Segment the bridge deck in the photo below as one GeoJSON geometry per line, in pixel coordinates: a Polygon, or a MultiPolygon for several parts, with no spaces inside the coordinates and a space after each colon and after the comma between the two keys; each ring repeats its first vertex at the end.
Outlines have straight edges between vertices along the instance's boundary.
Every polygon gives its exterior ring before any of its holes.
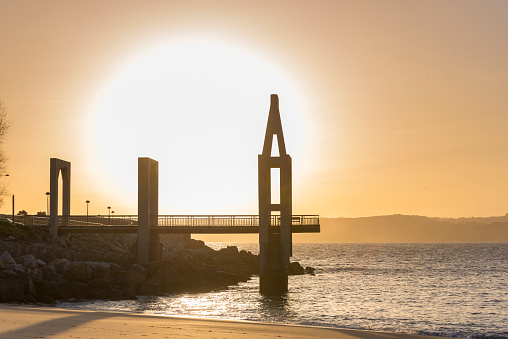
{"type": "MultiPolygon", "coordinates": [[[[151,219],[151,230],[158,233],[173,234],[210,234],[259,233],[259,215],[194,215],[190,216],[176,215],[160,215],[151,219]]],[[[104,216],[98,215],[90,216],[77,215],[73,216],[60,216],[58,229],[60,234],[73,233],[137,233],[138,215],[108,215],[104,216]]],[[[292,233],[307,233],[320,232],[319,215],[293,215],[291,229],[292,233]]],[[[49,217],[27,216],[16,216],[15,221],[34,226],[49,227],[49,217]]],[[[271,225],[275,232],[280,226],[280,216],[272,216],[271,225]]]]}

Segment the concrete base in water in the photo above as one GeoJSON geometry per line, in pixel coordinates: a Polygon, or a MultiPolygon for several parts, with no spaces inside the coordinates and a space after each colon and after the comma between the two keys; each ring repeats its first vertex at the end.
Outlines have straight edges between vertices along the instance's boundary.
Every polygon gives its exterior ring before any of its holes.
{"type": "Polygon", "coordinates": [[[284,252],[283,247],[277,234],[274,234],[270,236],[268,243],[261,246],[260,259],[264,262],[260,267],[260,292],[264,294],[274,295],[275,294],[282,294],[288,291],[288,283],[287,264],[282,253],[284,252]]]}

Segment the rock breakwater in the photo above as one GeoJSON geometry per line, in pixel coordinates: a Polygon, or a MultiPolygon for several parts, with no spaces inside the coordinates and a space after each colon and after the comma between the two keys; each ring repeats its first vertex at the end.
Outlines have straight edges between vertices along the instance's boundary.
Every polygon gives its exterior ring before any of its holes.
{"type": "MultiPolygon", "coordinates": [[[[201,241],[192,239],[187,235],[160,235],[163,246],[163,260],[142,266],[135,263],[135,255],[136,239],[135,235],[72,235],[51,240],[46,232],[35,229],[32,239],[17,239],[10,236],[0,242],[0,301],[6,301],[52,303],[56,300],[69,299],[107,299],[118,300],[135,298],[140,295],[160,295],[181,292],[204,292],[223,289],[240,282],[249,280],[251,276],[259,273],[259,256],[232,246],[217,251],[208,247],[201,241]]],[[[297,263],[290,263],[290,274],[314,273],[312,268],[303,268],[297,263]]]]}

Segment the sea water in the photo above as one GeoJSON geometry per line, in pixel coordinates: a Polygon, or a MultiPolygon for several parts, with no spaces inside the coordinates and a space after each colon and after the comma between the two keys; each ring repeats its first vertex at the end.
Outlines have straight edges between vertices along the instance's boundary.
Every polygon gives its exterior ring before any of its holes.
{"type": "MultiPolygon", "coordinates": [[[[134,301],[92,301],[76,303],[59,303],[60,307],[79,308],[220,319],[238,319],[263,322],[374,330],[443,336],[478,338],[491,338],[508,337],[508,243],[498,244],[294,244],[292,261],[316,268],[316,275],[289,276],[289,292],[284,296],[270,297],[259,295],[259,277],[222,291],[205,293],[184,293],[161,297],[142,297],[134,301]]],[[[257,253],[258,244],[207,243],[215,249],[231,245],[257,253]]]]}

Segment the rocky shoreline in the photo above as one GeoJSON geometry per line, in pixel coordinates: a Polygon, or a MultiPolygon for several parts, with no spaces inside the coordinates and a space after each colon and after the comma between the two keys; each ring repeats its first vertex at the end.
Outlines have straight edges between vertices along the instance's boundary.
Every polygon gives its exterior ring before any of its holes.
{"type": "MultiPolygon", "coordinates": [[[[240,282],[247,281],[250,277],[259,273],[259,256],[232,246],[217,251],[207,246],[201,241],[192,239],[187,235],[161,235],[160,239],[163,246],[163,260],[142,266],[135,263],[136,236],[104,234],[100,235],[70,235],[52,240],[44,230],[30,229],[25,226],[11,225],[26,230],[15,235],[0,234],[0,243],[0,302],[14,301],[19,302],[52,304],[57,300],[108,299],[112,300],[133,299],[141,295],[161,295],[182,292],[204,292],[223,289],[240,282]]],[[[299,263],[291,263],[289,268],[290,274],[314,273],[314,269],[308,267],[304,269],[299,263]]]]}

